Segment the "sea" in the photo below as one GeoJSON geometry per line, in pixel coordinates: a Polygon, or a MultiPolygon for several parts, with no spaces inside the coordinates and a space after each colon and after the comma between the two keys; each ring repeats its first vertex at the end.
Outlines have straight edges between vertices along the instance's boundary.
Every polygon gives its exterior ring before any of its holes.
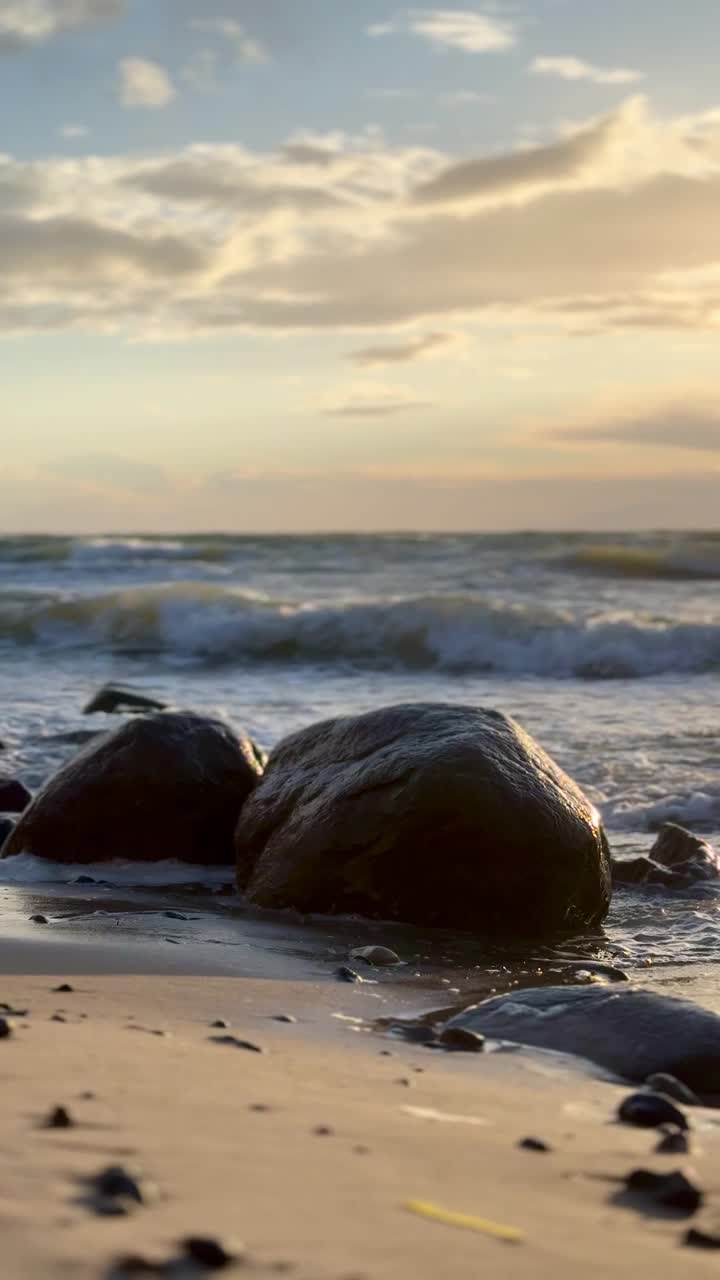
{"type": "MultiPolygon", "coordinates": [[[[436,700],[497,708],[517,718],[579,783],[601,811],[616,855],[649,851],[658,827],[669,820],[720,843],[720,533],[519,534],[248,536],[222,534],[94,537],[0,536],[0,769],[36,787],[75,750],[87,730],[112,727],[118,717],[83,715],[83,707],[102,682],[121,680],[172,705],[225,717],[269,750],[287,733],[324,718],[406,701],[436,700]]],[[[531,954],[490,952],[480,938],[406,936],[414,956],[424,956],[432,982],[477,995],[514,982],[546,980],[548,956],[568,975],[606,963],[635,981],[720,1008],[720,890],[708,884],[680,892],[663,888],[618,890],[604,931],[531,954]]],[[[0,915],[19,928],[32,906],[62,892],[67,928],[91,919],[89,941],[117,914],[139,957],[146,931],[128,925],[181,900],[187,869],[99,865],[97,887],[72,885],[79,872],[20,858],[0,866],[0,915]]],[[[182,936],[242,950],[242,964],[252,964],[253,945],[272,953],[271,931],[224,895],[203,901],[199,928],[182,936]]],[[[347,940],[376,940],[377,926],[304,922],[285,929],[284,956],[321,965],[342,953],[347,940]]]]}

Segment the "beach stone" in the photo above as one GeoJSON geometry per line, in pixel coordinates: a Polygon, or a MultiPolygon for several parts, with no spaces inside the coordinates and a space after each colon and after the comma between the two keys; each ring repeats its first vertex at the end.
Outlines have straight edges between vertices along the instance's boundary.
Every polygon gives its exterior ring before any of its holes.
{"type": "Polygon", "coordinates": [[[1,850],[4,842],[10,835],[14,829],[15,823],[10,818],[0,817],[0,850],[1,850]]]}
{"type": "Polygon", "coordinates": [[[699,1100],[696,1095],[681,1082],[673,1076],[666,1073],[654,1073],[645,1082],[646,1087],[656,1093],[663,1094],[667,1097],[686,1105],[695,1106],[699,1105],[699,1100]]]}
{"type": "Polygon", "coordinates": [[[112,683],[108,683],[101,687],[93,696],[83,709],[83,714],[87,715],[101,712],[108,713],[114,713],[126,711],[162,711],[166,709],[167,704],[157,699],[134,690],[131,687],[112,683]]]}
{"type": "Polygon", "coordinates": [[[610,899],[609,851],[598,814],[579,788],[519,725],[499,712],[475,707],[437,703],[399,705],[318,724],[285,738],[271,755],[266,773],[241,812],[236,835],[239,887],[256,906],[351,914],[422,924],[465,928],[502,935],[539,936],[595,925],[605,917],[610,899]]]}
{"type": "Polygon", "coordinates": [[[720,856],[709,843],[678,825],[666,822],[660,829],[657,839],[650,851],[650,858],[653,862],[671,870],[689,881],[716,879],[720,876],[720,856]]]}
{"type": "Polygon", "coordinates": [[[186,1256],[195,1263],[208,1270],[217,1270],[226,1268],[237,1260],[237,1254],[232,1254],[226,1250],[222,1243],[211,1238],[201,1237],[189,1237],[182,1241],[182,1248],[186,1256]]]}
{"type": "Polygon", "coordinates": [[[0,1016],[0,1039],[5,1039],[10,1037],[13,1033],[13,1025],[7,1018],[0,1016]]]}
{"type": "Polygon", "coordinates": [[[663,1125],[660,1130],[662,1135],[655,1149],[656,1154],[671,1155],[688,1153],[690,1148],[689,1138],[687,1132],[673,1125],[663,1125]]]}
{"type": "Polygon", "coordinates": [[[574,986],[518,990],[483,1001],[454,1016],[447,1025],[466,1027],[488,1037],[578,1055],[623,1079],[641,1084],[658,1071],[675,1077],[700,1097],[720,1094],[720,1016],[690,1002],[630,987],[574,986]]]}
{"type": "Polygon", "coordinates": [[[437,1038],[436,1045],[449,1052],[483,1052],[485,1044],[485,1037],[475,1031],[462,1027],[446,1027],[437,1038]]]}
{"type": "Polygon", "coordinates": [[[340,966],[335,972],[335,977],[340,981],[348,983],[363,983],[365,980],[355,971],[347,966],[340,966]]]}
{"type": "Polygon", "coordinates": [[[66,1129],[74,1126],[74,1121],[67,1109],[63,1106],[57,1106],[52,1109],[47,1118],[46,1123],[46,1128],[59,1129],[66,1129]]]}
{"type": "Polygon", "coordinates": [[[634,1093],[622,1101],[618,1110],[618,1117],[621,1122],[641,1128],[656,1128],[670,1124],[681,1130],[686,1130],[688,1126],[685,1116],[669,1099],[658,1093],[634,1093]]]}
{"type": "Polygon", "coordinates": [[[103,1198],[117,1198],[131,1200],[140,1204],[144,1203],[144,1196],[142,1188],[138,1179],[121,1166],[110,1166],[100,1172],[92,1181],[96,1193],[103,1198]]]}
{"type": "Polygon", "coordinates": [[[720,1249],[720,1234],[709,1232],[695,1228],[691,1228],[686,1233],[684,1239],[684,1244],[689,1247],[708,1250],[716,1250],[720,1249]]]}
{"type": "Polygon", "coordinates": [[[632,1195],[639,1195],[650,1200],[656,1205],[689,1216],[698,1211],[703,1202],[703,1192],[687,1176],[681,1169],[667,1174],[660,1174],[644,1169],[638,1169],[630,1173],[625,1181],[626,1191],[632,1195]]]}
{"type": "Polygon", "coordinates": [[[30,922],[32,922],[41,925],[46,925],[49,923],[48,919],[45,915],[41,914],[35,914],[30,917],[30,922]]]}
{"type": "Polygon", "coordinates": [[[548,1144],[541,1139],[533,1137],[527,1137],[518,1144],[521,1149],[530,1151],[536,1153],[549,1153],[552,1149],[548,1144]]]}
{"type": "Polygon", "coordinates": [[[53,993],[73,993],[74,989],[70,983],[64,983],[52,989],[53,993]]]}
{"type": "Polygon", "coordinates": [[[0,775],[0,813],[22,813],[32,800],[32,794],[19,780],[0,775]]]}
{"type": "Polygon", "coordinates": [[[400,957],[394,951],[382,946],[367,946],[352,950],[349,957],[354,960],[360,960],[371,966],[380,967],[397,965],[401,963],[400,957]]]}
{"type": "Polygon", "coordinates": [[[87,863],[118,858],[139,862],[172,858],[199,865],[225,865],[233,860],[233,830],[243,803],[257,783],[260,773],[250,742],[222,722],[191,713],[162,713],[133,718],[109,733],[100,736],[61,767],[40,790],[2,849],[3,857],[23,852],[66,863],[87,863]]]}

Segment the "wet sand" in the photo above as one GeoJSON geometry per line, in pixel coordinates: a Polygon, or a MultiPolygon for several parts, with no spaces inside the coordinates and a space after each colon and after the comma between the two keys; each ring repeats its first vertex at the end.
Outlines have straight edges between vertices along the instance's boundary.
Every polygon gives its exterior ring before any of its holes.
{"type": "Polygon", "coordinates": [[[390,1039],[371,1028],[375,1018],[432,1007],[430,995],[395,983],[347,985],[294,956],[297,977],[288,977],[289,956],[273,975],[223,975],[172,971],[182,947],[145,939],[136,972],[111,972],[122,953],[133,952],[133,941],[53,935],[53,926],[35,926],[0,943],[0,999],[28,1015],[13,1017],[13,1035],[0,1043],[4,1119],[0,1163],[3,1274],[14,1277],[109,1277],[115,1259],[131,1253],[160,1261],[175,1256],[177,1242],[188,1234],[214,1236],[246,1253],[239,1275],[279,1275],[283,1263],[298,1280],[413,1280],[419,1277],[636,1276],[639,1269],[660,1277],[717,1266],[711,1255],[682,1246],[687,1225],[720,1226],[720,1115],[692,1110],[691,1163],[709,1204],[690,1223],[613,1204],[618,1179],[640,1165],[663,1171],[687,1166],[688,1158],[652,1155],[658,1135],[614,1124],[615,1108],[629,1090],[594,1078],[547,1054],[443,1054],[390,1039]],[[115,1163],[140,1170],[157,1192],[128,1217],[100,1217],[84,1202],[84,1179],[115,1163]],[[470,1227],[430,1220],[405,1207],[418,1201],[513,1228],[522,1236],[512,1244],[470,1227]],[[76,1123],[69,1129],[44,1129],[43,1120],[56,1105],[67,1106],[76,1123]],[[553,1149],[542,1155],[517,1146],[527,1136],[543,1138],[553,1149]],[[258,1053],[213,1039],[229,1035],[263,1048],[258,1053]],[[67,980],[73,992],[52,991],[67,980]]]}

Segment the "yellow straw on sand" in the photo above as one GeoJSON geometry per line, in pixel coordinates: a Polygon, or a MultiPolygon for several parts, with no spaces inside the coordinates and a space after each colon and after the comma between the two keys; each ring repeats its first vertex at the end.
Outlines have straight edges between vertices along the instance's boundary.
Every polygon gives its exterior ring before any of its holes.
{"type": "Polygon", "coordinates": [[[509,1243],[518,1243],[524,1240],[524,1233],[519,1229],[478,1217],[445,1209],[430,1202],[418,1201],[407,1201],[403,1206],[406,1210],[422,1217],[448,1225],[481,1233],[509,1243]]]}

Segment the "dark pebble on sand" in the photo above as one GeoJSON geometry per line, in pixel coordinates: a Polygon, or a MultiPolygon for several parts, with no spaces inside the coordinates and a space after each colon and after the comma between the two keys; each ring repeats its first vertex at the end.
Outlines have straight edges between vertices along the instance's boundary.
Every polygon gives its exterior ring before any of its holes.
{"type": "Polygon", "coordinates": [[[133,1277],[152,1275],[167,1275],[167,1269],[165,1264],[153,1262],[138,1255],[132,1255],[120,1259],[114,1264],[111,1270],[111,1276],[129,1280],[133,1277]]]}
{"type": "Polygon", "coordinates": [[[629,1174],[625,1181],[626,1191],[633,1194],[638,1194],[650,1200],[657,1206],[690,1215],[696,1212],[701,1207],[703,1200],[703,1192],[692,1183],[682,1171],[678,1170],[668,1174],[660,1174],[644,1169],[638,1169],[629,1174]]]}
{"type": "Polygon", "coordinates": [[[75,1123],[72,1117],[68,1111],[64,1106],[60,1105],[52,1109],[47,1118],[45,1123],[45,1127],[53,1129],[65,1129],[73,1127],[75,1123]]]}
{"type": "Polygon", "coordinates": [[[265,1051],[262,1047],[252,1042],[230,1035],[226,1036],[214,1036],[209,1039],[214,1043],[224,1045],[257,1053],[264,1053],[265,1051]]]}
{"type": "Polygon", "coordinates": [[[230,1265],[236,1260],[236,1256],[228,1252],[221,1243],[210,1238],[198,1237],[190,1237],[182,1241],[182,1248],[186,1256],[193,1262],[209,1270],[220,1270],[230,1265]]]}
{"type": "Polygon", "coordinates": [[[30,917],[30,922],[45,925],[49,923],[47,917],[41,914],[36,914],[30,917]]]}
{"type": "Polygon", "coordinates": [[[520,1141],[519,1146],[522,1149],[538,1153],[549,1153],[552,1149],[547,1143],[540,1139],[533,1137],[528,1137],[520,1141]]]}
{"type": "Polygon", "coordinates": [[[129,1200],[139,1204],[143,1204],[145,1199],[139,1180],[121,1166],[109,1166],[92,1179],[92,1184],[98,1196],[103,1201],[109,1201],[116,1200],[125,1201],[129,1200]]]}
{"type": "Polygon", "coordinates": [[[217,1019],[210,1024],[213,1029],[229,1029],[230,1023],[223,1019],[217,1019]]]}
{"type": "Polygon", "coordinates": [[[683,1083],[674,1076],[663,1073],[658,1073],[649,1077],[645,1082],[646,1087],[656,1093],[660,1093],[677,1102],[690,1106],[699,1106],[700,1102],[697,1096],[683,1083]]]}
{"type": "Polygon", "coordinates": [[[274,1021],[286,1024],[294,1024],[297,1022],[297,1018],[291,1015],[287,1014],[280,1014],[273,1017],[274,1021]]]}
{"type": "Polygon", "coordinates": [[[632,1094],[625,1098],[618,1109],[618,1117],[621,1122],[641,1128],[658,1128],[663,1125],[670,1124],[685,1131],[688,1127],[687,1120],[681,1111],[667,1098],[660,1094],[647,1092],[632,1094]]]}
{"type": "Polygon", "coordinates": [[[61,1014],[57,1013],[52,1015],[50,1020],[54,1022],[64,1023],[68,1022],[67,1021],[66,1017],[61,1014]]]}
{"type": "Polygon", "coordinates": [[[188,921],[189,917],[179,912],[172,910],[166,910],[163,914],[166,918],[183,921],[188,921]]]}
{"type": "Polygon", "coordinates": [[[720,1250],[720,1235],[715,1234],[694,1228],[687,1230],[683,1243],[687,1246],[707,1250],[720,1250]]]}
{"type": "Polygon", "coordinates": [[[12,1023],[7,1019],[3,1017],[0,1017],[0,1039],[8,1038],[12,1035],[13,1031],[12,1023]]]}
{"type": "Polygon", "coordinates": [[[252,1112],[259,1113],[267,1113],[271,1111],[271,1107],[266,1104],[258,1103],[250,1104],[249,1108],[252,1112]]]}
{"type": "Polygon", "coordinates": [[[662,1135],[655,1149],[655,1153],[668,1155],[685,1154],[689,1151],[689,1140],[687,1132],[680,1129],[673,1125],[666,1125],[661,1128],[662,1135]]]}
{"type": "Polygon", "coordinates": [[[400,1086],[407,1087],[412,1087],[412,1082],[410,1078],[404,1077],[398,1079],[397,1082],[400,1086]]]}
{"type": "Polygon", "coordinates": [[[57,987],[52,989],[54,993],[70,993],[74,992],[74,988],[68,983],[63,983],[57,987]]]}
{"type": "Polygon", "coordinates": [[[349,957],[353,960],[359,960],[371,966],[380,967],[397,965],[401,963],[400,958],[395,952],[382,946],[367,946],[352,950],[349,957]]]}
{"type": "Polygon", "coordinates": [[[437,1042],[438,1046],[447,1051],[456,1052],[483,1052],[486,1039],[483,1035],[461,1027],[446,1028],[438,1037],[437,1042]]]}
{"type": "Polygon", "coordinates": [[[356,972],[347,966],[340,966],[335,972],[335,977],[339,980],[348,983],[360,983],[365,980],[356,972]]]}
{"type": "Polygon", "coordinates": [[[314,1132],[315,1136],[333,1136],[334,1131],[331,1127],[322,1125],[316,1127],[313,1132],[314,1132]]]}

